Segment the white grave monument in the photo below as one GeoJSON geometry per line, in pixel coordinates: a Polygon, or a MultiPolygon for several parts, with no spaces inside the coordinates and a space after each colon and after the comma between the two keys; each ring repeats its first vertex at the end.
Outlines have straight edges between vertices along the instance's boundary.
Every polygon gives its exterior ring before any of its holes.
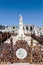
{"type": "Polygon", "coordinates": [[[23,19],[21,15],[19,17],[19,27],[18,36],[20,39],[24,39],[25,35],[24,36],[23,24],[23,19]]]}

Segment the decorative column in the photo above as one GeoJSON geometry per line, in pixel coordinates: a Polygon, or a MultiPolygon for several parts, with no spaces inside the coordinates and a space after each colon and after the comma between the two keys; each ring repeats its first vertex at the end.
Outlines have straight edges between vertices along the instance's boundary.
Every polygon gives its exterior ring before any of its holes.
{"type": "Polygon", "coordinates": [[[0,42],[2,45],[2,34],[0,34],[0,42]]]}
{"type": "Polygon", "coordinates": [[[13,40],[14,39],[10,38],[11,50],[10,49],[11,58],[11,62],[12,64],[14,60],[13,59],[13,40]]]}
{"type": "Polygon", "coordinates": [[[41,44],[40,46],[40,63],[42,58],[41,53],[41,44]]]}
{"type": "Polygon", "coordinates": [[[7,33],[7,40],[8,38],[8,31],[7,33]]]}
{"type": "MultiPolygon", "coordinates": [[[[2,52],[2,48],[0,46],[0,64],[2,60],[2,55],[3,57],[2,52]]],[[[0,45],[2,45],[2,33],[0,33],[0,45]]]]}
{"type": "Polygon", "coordinates": [[[33,42],[33,38],[31,38],[31,57],[30,61],[32,65],[32,54],[33,42]]]}

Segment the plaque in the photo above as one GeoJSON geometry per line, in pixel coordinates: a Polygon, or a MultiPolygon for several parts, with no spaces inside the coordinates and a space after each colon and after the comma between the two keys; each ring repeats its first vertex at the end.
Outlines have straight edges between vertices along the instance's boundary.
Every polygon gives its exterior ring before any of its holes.
{"type": "Polygon", "coordinates": [[[22,59],[26,58],[27,54],[27,51],[25,49],[21,48],[19,48],[16,52],[16,54],[17,58],[22,59]]]}

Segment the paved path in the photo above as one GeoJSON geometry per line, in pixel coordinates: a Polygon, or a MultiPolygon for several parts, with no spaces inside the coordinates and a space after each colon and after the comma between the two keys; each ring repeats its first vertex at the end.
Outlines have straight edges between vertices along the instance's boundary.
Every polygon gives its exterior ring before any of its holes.
{"type": "MultiPolygon", "coordinates": [[[[11,36],[12,39],[13,37],[13,43],[15,46],[15,42],[20,39],[19,38],[18,36],[11,36]]],[[[30,46],[31,38],[31,37],[24,36],[26,37],[24,38],[29,44],[30,46]]],[[[10,45],[10,39],[11,38],[7,39],[4,43],[9,43],[10,45]]]]}
{"type": "MultiPolygon", "coordinates": [[[[15,42],[20,39],[18,36],[19,35],[15,36],[11,36],[12,39],[13,37],[13,45],[15,45],[15,42]]],[[[24,36],[26,37],[22,39],[24,39],[28,42],[29,46],[31,42],[31,37],[29,36],[24,36]]],[[[10,45],[10,39],[11,38],[7,39],[4,43],[9,43],[10,45]]],[[[34,43],[35,46],[35,42],[36,42],[35,40],[33,41],[34,43]]]]}

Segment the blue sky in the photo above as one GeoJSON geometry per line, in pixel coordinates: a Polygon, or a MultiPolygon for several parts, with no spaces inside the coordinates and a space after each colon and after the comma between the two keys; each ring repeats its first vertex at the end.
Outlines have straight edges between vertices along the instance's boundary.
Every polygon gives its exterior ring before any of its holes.
{"type": "Polygon", "coordinates": [[[19,21],[19,15],[21,14],[23,16],[23,20],[24,24],[33,24],[39,26],[43,26],[43,0],[0,0],[0,24],[5,25],[18,25],[19,21]]]}

